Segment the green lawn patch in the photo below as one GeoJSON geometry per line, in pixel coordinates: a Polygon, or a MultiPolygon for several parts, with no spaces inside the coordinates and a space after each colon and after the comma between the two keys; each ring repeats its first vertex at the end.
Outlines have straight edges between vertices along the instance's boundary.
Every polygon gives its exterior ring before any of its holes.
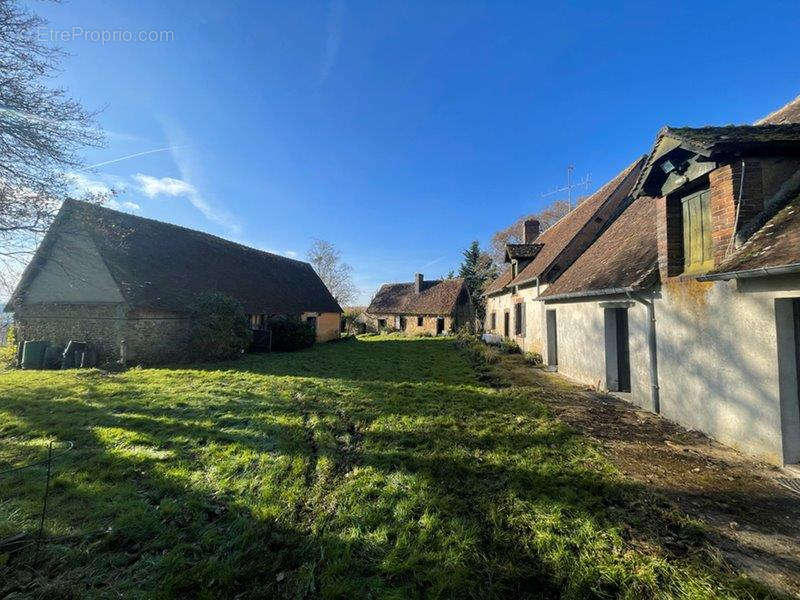
{"type": "MultiPolygon", "coordinates": [[[[589,598],[767,598],[769,593],[731,571],[708,550],[699,529],[620,477],[592,444],[550,416],[541,401],[542,387],[492,387],[480,382],[472,358],[450,339],[377,336],[322,345],[297,353],[252,355],[233,363],[157,369],[134,369],[113,376],[99,371],[7,372],[0,375],[0,471],[46,456],[47,443],[73,441],[76,447],[56,460],[44,533],[53,540],[44,546],[34,570],[34,546],[0,554],[0,593],[19,597],[308,598],[589,598]],[[676,543],[664,543],[664,529],[676,543]]],[[[37,531],[44,476],[44,466],[0,478],[0,539],[37,531]]]]}

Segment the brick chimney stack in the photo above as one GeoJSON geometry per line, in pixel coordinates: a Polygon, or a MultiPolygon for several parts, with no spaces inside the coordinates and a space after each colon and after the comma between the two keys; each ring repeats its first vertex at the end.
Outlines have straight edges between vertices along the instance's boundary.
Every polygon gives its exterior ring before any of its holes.
{"type": "Polygon", "coordinates": [[[423,274],[419,273],[415,273],[415,290],[416,294],[420,294],[422,290],[423,278],[423,274]]]}
{"type": "Polygon", "coordinates": [[[523,244],[532,244],[539,235],[540,231],[540,224],[539,220],[535,219],[528,219],[524,221],[523,228],[523,244]]]}

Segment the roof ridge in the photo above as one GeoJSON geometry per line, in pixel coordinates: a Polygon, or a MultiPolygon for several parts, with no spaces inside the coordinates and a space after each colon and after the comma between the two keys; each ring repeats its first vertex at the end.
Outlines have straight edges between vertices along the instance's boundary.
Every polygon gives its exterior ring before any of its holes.
{"type": "Polygon", "coordinates": [[[94,210],[99,210],[117,215],[127,219],[131,219],[138,220],[165,226],[187,232],[193,235],[201,236],[245,249],[287,261],[295,262],[311,266],[308,262],[272,252],[267,251],[240,243],[214,234],[169,222],[133,214],[118,210],[113,209],[103,205],[89,202],[73,198],[68,198],[63,202],[62,206],[66,206],[70,204],[74,205],[74,208],[94,210]]]}

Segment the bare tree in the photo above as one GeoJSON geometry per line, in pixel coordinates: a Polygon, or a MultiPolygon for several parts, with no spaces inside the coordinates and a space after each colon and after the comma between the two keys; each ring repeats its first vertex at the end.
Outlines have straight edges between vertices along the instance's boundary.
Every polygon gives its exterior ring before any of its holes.
{"type": "Polygon", "coordinates": [[[358,292],[352,280],[352,266],[341,261],[341,252],[330,243],[319,239],[315,239],[308,253],[308,259],[323,282],[340,305],[345,306],[351,304],[355,299],[358,292]]]}
{"type": "Polygon", "coordinates": [[[505,252],[505,247],[507,243],[521,243],[522,239],[521,236],[523,223],[526,219],[533,218],[540,220],[541,231],[548,229],[569,212],[569,204],[563,200],[557,200],[537,213],[520,216],[515,222],[508,226],[495,232],[490,240],[492,258],[496,264],[500,265],[503,263],[505,252]]]}
{"type": "Polygon", "coordinates": [[[60,49],[44,44],[37,36],[45,21],[21,7],[16,0],[0,0],[0,293],[8,292],[36,244],[48,227],[70,187],[69,173],[82,166],[78,152],[81,147],[102,145],[102,132],[95,126],[93,114],[87,112],[61,88],[50,84],[65,53],[60,49]]]}

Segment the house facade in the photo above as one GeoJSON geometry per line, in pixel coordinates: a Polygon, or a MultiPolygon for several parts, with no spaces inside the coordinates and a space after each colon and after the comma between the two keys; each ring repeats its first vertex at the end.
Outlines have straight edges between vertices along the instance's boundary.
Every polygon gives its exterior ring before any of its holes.
{"type": "Polygon", "coordinates": [[[604,389],[689,428],[700,430],[723,442],[777,464],[800,463],[800,407],[798,377],[800,338],[800,126],[793,123],[800,111],[797,100],[754,126],[664,128],[659,134],[622,212],[538,299],[551,326],[545,333],[545,360],[549,367],[574,379],[604,389]]]}
{"type": "Polygon", "coordinates": [[[413,282],[394,283],[384,284],[377,292],[364,314],[368,330],[375,331],[395,330],[414,335],[423,334],[439,335],[456,332],[463,327],[474,327],[475,313],[464,279],[459,278],[425,281],[423,275],[418,273],[413,282]]]}
{"type": "Polygon", "coordinates": [[[62,345],[71,339],[90,342],[103,360],[117,360],[124,351],[129,362],[149,364],[182,359],[187,353],[189,326],[188,308],[198,295],[217,291],[237,299],[248,313],[253,329],[260,329],[269,317],[280,315],[301,318],[315,325],[318,342],[338,338],[341,309],[309,264],[250,248],[211,235],[77,201],[66,201],[32,260],[6,308],[13,311],[19,340],[46,339],[62,345]]]}
{"type": "Polygon", "coordinates": [[[645,161],[643,156],[626,168],[552,226],[540,234],[538,221],[531,219],[524,223],[520,244],[507,244],[505,258],[506,268],[497,279],[485,288],[486,308],[485,330],[515,341],[525,351],[543,354],[546,350],[545,340],[548,326],[547,315],[538,298],[587,248],[618,214],[636,182],[645,161]]]}

